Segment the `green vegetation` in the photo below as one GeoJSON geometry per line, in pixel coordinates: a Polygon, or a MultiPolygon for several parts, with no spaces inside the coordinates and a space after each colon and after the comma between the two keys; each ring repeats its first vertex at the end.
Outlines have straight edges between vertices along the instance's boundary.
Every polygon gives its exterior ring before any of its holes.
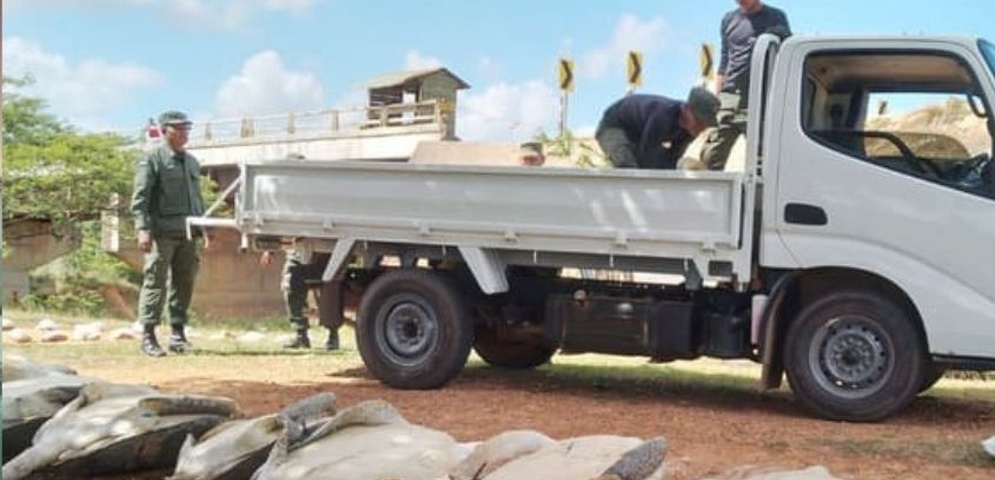
{"type": "MultiPolygon", "coordinates": [[[[42,99],[23,95],[17,90],[32,83],[31,78],[13,79],[3,77],[3,154],[5,169],[3,192],[3,225],[25,219],[50,221],[55,232],[81,235],[82,248],[41,269],[33,279],[49,288],[36,289],[21,299],[26,309],[97,316],[109,313],[104,294],[110,293],[118,298],[136,292],[141,276],[100,248],[100,218],[104,214],[121,216],[122,238],[133,239],[127,199],[131,196],[134,167],[142,152],[119,135],[81,133],[47,112],[47,103],[42,99]]],[[[206,202],[216,199],[216,185],[206,177],[201,180],[206,202]]],[[[4,257],[12,253],[5,243],[3,251],[4,257]]]]}
{"type": "Polygon", "coordinates": [[[552,157],[563,157],[572,158],[576,166],[588,168],[603,168],[609,165],[607,160],[601,152],[590,144],[580,141],[568,129],[563,135],[555,137],[550,136],[544,132],[540,132],[535,138],[535,141],[543,145],[545,154],[552,157]]]}
{"type": "Polygon", "coordinates": [[[5,174],[3,219],[4,223],[17,218],[48,219],[56,224],[72,223],[99,218],[100,212],[108,210],[112,194],[117,193],[123,198],[128,198],[133,174],[133,166],[139,155],[138,150],[126,148],[126,139],[115,135],[77,133],[74,128],[59,121],[45,111],[45,100],[24,96],[10,89],[28,84],[30,79],[14,80],[4,78],[3,105],[4,128],[3,156],[6,170],[5,174]]]}

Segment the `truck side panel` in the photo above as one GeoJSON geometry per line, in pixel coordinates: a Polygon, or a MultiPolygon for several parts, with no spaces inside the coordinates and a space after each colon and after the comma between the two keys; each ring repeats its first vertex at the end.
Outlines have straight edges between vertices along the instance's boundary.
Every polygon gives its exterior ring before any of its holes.
{"type": "Polygon", "coordinates": [[[615,170],[545,169],[506,167],[458,167],[454,166],[310,161],[244,165],[245,190],[238,220],[248,234],[333,239],[347,237],[362,241],[370,241],[623,256],[691,259],[706,273],[712,261],[725,262],[731,268],[717,268],[717,279],[727,280],[728,272],[749,279],[749,256],[739,251],[743,198],[742,173],[615,170]]]}

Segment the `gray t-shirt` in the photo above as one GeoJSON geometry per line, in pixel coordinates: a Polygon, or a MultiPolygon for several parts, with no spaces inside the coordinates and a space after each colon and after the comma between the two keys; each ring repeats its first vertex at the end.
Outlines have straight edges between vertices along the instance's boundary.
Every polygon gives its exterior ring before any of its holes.
{"type": "Polygon", "coordinates": [[[721,91],[732,92],[738,90],[745,91],[749,82],[749,71],[752,49],[756,39],[761,33],[776,33],[783,37],[789,36],[791,33],[787,18],[781,10],[767,5],[762,5],[761,9],[753,14],[747,14],[738,8],[727,13],[722,19],[721,27],[722,46],[718,74],[725,76],[721,91]]]}

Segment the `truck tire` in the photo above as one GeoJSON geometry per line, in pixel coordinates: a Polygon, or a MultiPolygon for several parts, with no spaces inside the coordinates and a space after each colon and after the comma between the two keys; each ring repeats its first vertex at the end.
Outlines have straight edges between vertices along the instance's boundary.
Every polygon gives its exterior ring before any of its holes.
{"type": "Polygon", "coordinates": [[[368,370],[385,385],[400,389],[429,389],[441,387],[461,372],[468,358],[472,342],[473,332],[466,306],[458,290],[444,273],[412,268],[398,270],[383,274],[372,283],[362,298],[358,309],[356,330],[358,350],[368,370]]]}
{"type": "Polygon", "coordinates": [[[875,293],[856,291],[842,291],[825,296],[804,308],[788,330],[785,348],[785,367],[792,390],[801,403],[825,419],[859,422],[880,420],[904,408],[919,392],[924,380],[926,360],[925,349],[918,332],[908,314],[888,299],[875,293]]]}
{"type": "Polygon", "coordinates": [[[547,363],[556,350],[542,344],[540,338],[533,342],[529,341],[503,341],[493,329],[479,329],[476,333],[473,349],[488,365],[500,368],[522,370],[534,368],[547,363]]]}

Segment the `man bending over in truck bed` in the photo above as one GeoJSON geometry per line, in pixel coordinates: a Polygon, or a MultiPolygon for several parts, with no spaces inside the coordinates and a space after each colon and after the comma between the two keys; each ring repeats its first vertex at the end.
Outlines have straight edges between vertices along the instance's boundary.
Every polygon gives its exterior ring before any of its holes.
{"type": "Polygon", "coordinates": [[[702,87],[695,87],[691,91],[686,102],[657,95],[637,94],[627,96],[607,108],[596,131],[596,138],[602,150],[616,168],[673,169],[692,140],[705,129],[716,124],[715,117],[720,103],[713,93],[702,87]]]}

